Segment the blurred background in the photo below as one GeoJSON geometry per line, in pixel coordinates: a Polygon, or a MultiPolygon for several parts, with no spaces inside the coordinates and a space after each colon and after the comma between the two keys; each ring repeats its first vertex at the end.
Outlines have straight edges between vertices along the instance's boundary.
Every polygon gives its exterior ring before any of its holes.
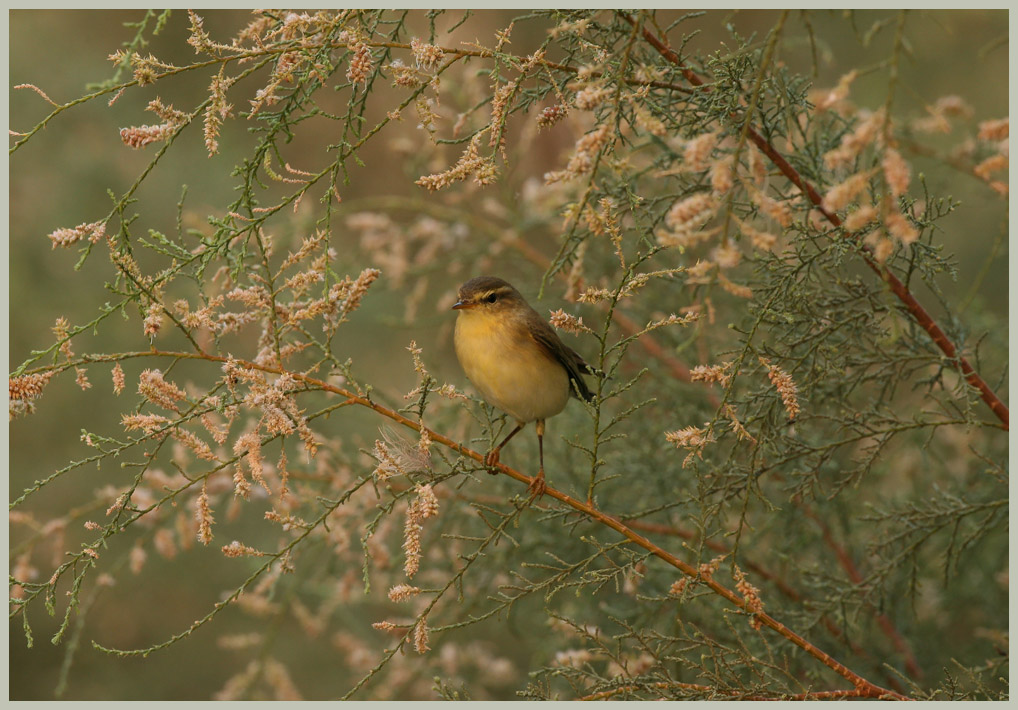
{"type": "MultiPolygon", "coordinates": [[[[112,298],[101,286],[112,275],[106,258],[92,258],[76,271],[77,250],[53,250],[47,235],[54,230],[100,219],[111,207],[109,192],[119,196],[136,180],[158,146],[136,151],[121,144],[119,128],[158,122],[144,107],[156,95],[181,110],[192,110],[204,97],[210,76],[196,71],[150,87],[132,88],[109,107],[106,97],[84,103],[58,116],[10,158],[10,369],[53,342],[51,327],[61,315],[80,325],[112,298]]],[[[121,574],[90,612],[64,695],[65,699],[203,699],[213,697],[238,664],[209,640],[210,630],[147,658],[114,659],[90,648],[89,638],[114,647],[133,648],[171,637],[205,614],[220,591],[238,585],[237,573],[215,556],[184,550],[172,561],[151,557],[144,575],[121,574]]],[[[958,94],[974,108],[974,121],[1005,117],[1008,111],[1008,12],[1000,10],[910,12],[908,54],[901,66],[895,114],[919,118],[938,97],[958,94]]],[[[10,128],[25,133],[53,109],[34,92],[12,86],[33,83],[60,104],[81,96],[114,72],[108,56],[132,36],[143,11],[15,11],[10,12],[10,128]]],[[[405,348],[410,339],[424,347],[426,363],[440,381],[467,386],[452,355],[449,296],[470,275],[453,260],[433,277],[412,318],[406,318],[403,293],[378,288],[347,325],[343,351],[355,360],[360,376],[396,399],[416,384],[405,348]]],[[[993,200],[977,178],[946,169],[937,158],[910,155],[916,175],[935,194],[953,196],[960,206],[942,222],[938,242],[957,259],[958,276],[941,280],[945,302],[975,312],[988,310],[1007,320],[1006,200],[993,200]]],[[[92,368],[93,388],[83,392],[66,376],[50,384],[35,414],[10,422],[10,495],[13,499],[34,482],[91,453],[80,438],[84,426],[91,432],[118,432],[121,409],[102,370],[92,368]]],[[[236,183],[229,173],[253,144],[242,118],[232,118],[223,129],[219,155],[208,158],[198,127],[187,131],[136,194],[137,230],[174,231],[184,184],[188,187],[182,221],[197,228],[231,201],[236,183]]],[[[851,97],[860,106],[876,109],[886,100],[887,77],[883,66],[892,38],[881,12],[810,11],[814,48],[800,13],[792,13],[780,57],[792,69],[815,77],[815,86],[831,87],[850,69],[860,70],[851,97]]],[[[363,162],[342,190],[344,213],[401,206],[392,219],[409,221],[423,191],[413,180],[455,162],[462,148],[430,146],[409,109],[405,120],[358,154],[363,162]]],[[[515,208],[528,181],[560,166],[574,143],[571,134],[546,132],[527,155],[513,153],[515,134],[508,139],[511,168],[493,189],[463,195],[481,218],[498,216],[548,257],[557,250],[556,234],[532,230],[515,208]]],[[[10,694],[16,700],[52,699],[66,648],[48,642],[60,620],[33,615],[34,647],[27,649],[19,618],[10,624],[10,694]]],[[[122,485],[128,474],[106,463],[81,467],[32,497],[26,508],[40,521],[63,515],[111,481],[122,485]]],[[[709,12],[684,27],[698,29],[686,52],[725,52],[733,34],[762,36],[775,24],[773,11],[709,12]]],[[[337,659],[306,652],[302,636],[281,629],[277,645],[299,687],[320,689],[308,699],[330,698],[341,688],[329,680],[337,659]]],[[[536,302],[542,272],[517,255],[506,255],[499,274],[515,283],[541,312],[563,306],[561,290],[552,288],[536,302]]],[[[187,43],[187,13],[175,10],[163,32],[145,49],[166,62],[182,66],[195,60],[187,43]]],[[[137,322],[112,317],[96,339],[84,334],[75,344],[76,353],[141,348],[137,322]]],[[[332,141],[311,123],[298,131],[285,156],[296,169],[315,170],[332,158],[321,152],[332,141]]],[[[440,45],[478,38],[486,45],[519,14],[512,11],[478,11],[451,37],[439,33],[440,45]]],[[[499,648],[511,668],[480,683],[491,698],[507,698],[523,680],[532,648],[499,648]]],[[[355,232],[339,227],[333,237],[340,246],[335,271],[355,274],[369,262],[355,232]]],[[[205,28],[213,38],[231,38],[250,18],[246,11],[206,11],[205,28]]],[[[512,50],[523,55],[539,46],[551,24],[517,22],[512,35],[512,50]]],[[[362,419],[344,421],[343,438],[369,449],[378,427],[362,419]]],[[[308,198],[290,218],[292,234],[308,234],[317,216],[317,200],[308,198]]],[[[368,116],[376,119],[392,106],[397,93],[387,87],[372,95],[368,116]]],[[[963,141],[957,132],[924,138],[927,145],[946,152],[963,141]]],[[[78,525],[61,532],[64,549],[76,549],[88,536],[78,525]]],[[[498,645],[498,624],[473,629],[477,643],[498,645]]],[[[460,107],[440,106],[439,132],[447,136],[460,107]]],[[[477,248],[471,241],[493,238],[470,229],[456,237],[466,254],[477,248]]],[[[427,33],[428,20],[423,11],[410,15],[408,36],[427,33]]],[[[44,580],[61,558],[56,548],[52,559],[32,561],[44,580]]],[[[225,615],[219,633],[247,629],[242,620],[225,615]]],[[[485,85],[475,64],[464,75],[485,85]]],[[[12,527],[12,547],[25,531],[12,527]]],[[[245,103],[245,91],[237,91],[235,103],[245,103]]]]}

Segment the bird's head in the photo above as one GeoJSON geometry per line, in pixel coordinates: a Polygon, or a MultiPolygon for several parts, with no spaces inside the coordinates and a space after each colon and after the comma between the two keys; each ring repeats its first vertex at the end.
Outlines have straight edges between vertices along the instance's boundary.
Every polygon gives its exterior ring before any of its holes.
{"type": "Polygon", "coordinates": [[[491,276],[481,276],[472,279],[461,285],[458,291],[458,300],[451,308],[463,312],[482,312],[492,314],[509,313],[527,306],[525,299],[512,285],[502,279],[491,276]]]}

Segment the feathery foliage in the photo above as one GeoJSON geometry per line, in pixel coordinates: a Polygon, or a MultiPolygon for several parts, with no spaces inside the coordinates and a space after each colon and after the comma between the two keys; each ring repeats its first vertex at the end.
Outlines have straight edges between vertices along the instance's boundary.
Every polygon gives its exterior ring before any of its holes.
{"type": "MultiPolygon", "coordinates": [[[[119,132],[120,152],[147,159],[130,182],[48,237],[63,270],[79,269],[105,303],[66,297],[51,338],[14,355],[9,388],[12,426],[47,428],[52,390],[113,389],[119,427],[77,408],[82,447],[65,466],[14,478],[11,500],[11,619],[33,649],[17,653],[30,666],[42,627],[64,651],[57,695],[74,696],[81,665],[188,650],[214,666],[217,698],[487,699],[1004,698],[1007,694],[1007,330],[978,276],[963,270],[944,242],[958,226],[952,182],[974,181],[980,206],[1006,227],[1007,118],[977,115],[961,97],[922,97],[904,80],[922,13],[766,12],[748,37],[731,21],[722,43],[706,47],[700,32],[723,25],[724,14],[602,10],[530,11],[493,28],[493,12],[338,10],[313,13],[258,11],[238,22],[237,13],[148,12],[112,58],[113,73],[79,98],[53,107],[32,129],[11,136],[11,181],[16,184],[42,130],[67,131],[80,104],[104,103],[137,119],[119,132]],[[548,495],[534,502],[525,494],[538,454],[525,431],[504,451],[498,477],[486,476],[482,458],[513,423],[478,399],[450,359],[451,306],[458,283],[485,272],[511,279],[604,377],[588,379],[595,396],[548,422],[548,495]],[[129,617],[142,629],[159,616],[177,629],[161,635],[110,629],[92,617],[105,605],[126,604],[149,576],[188,598],[178,607],[139,604],[129,617]],[[832,59],[828,31],[872,49],[873,65],[847,70],[833,86],[820,86],[812,74],[832,59]],[[157,38],[175,51],[158,59],[148,49],[157,38]],[[962,301],[955,282],[974,284],[962,301]]],[[[992,237],[970,242],[989,265],[1002,245],[992,237]]]]}

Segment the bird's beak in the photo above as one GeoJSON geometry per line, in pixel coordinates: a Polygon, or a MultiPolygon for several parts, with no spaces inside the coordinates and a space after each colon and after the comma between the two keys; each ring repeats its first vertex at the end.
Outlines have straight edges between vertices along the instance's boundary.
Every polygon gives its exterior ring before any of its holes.
{"type": "Polygon", "coordinates": [[[462,300],[455,302],[455,304],[450,308],[454,310],[468,309],[474,307],[475,304],[470,303],[462,300]]]}

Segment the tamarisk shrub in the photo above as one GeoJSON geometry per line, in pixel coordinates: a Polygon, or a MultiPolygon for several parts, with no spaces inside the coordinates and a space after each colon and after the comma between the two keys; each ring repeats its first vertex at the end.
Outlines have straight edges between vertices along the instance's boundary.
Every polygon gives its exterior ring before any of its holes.
{"type": "Polygon", "coordinates": [[[1008,136],[1003,11],[713,12],[645,11],[184,11],[68,14],[22,10],[12,15],[10,487],[11,698],[193,699],[614,699],[1001,698],[1008,693],[1007,311],[1004,300],[1008,136]],[[531,501],[525,491],[537,465],[536,437],[522,433],[503,453],[497,477],[484,473],[483,456],[515,424],[479,400],[451,356],[455,287],[480,273],[510,279],[595,369],[593,402],[574,402],[547,426],[548,494],[531,501]]]}

